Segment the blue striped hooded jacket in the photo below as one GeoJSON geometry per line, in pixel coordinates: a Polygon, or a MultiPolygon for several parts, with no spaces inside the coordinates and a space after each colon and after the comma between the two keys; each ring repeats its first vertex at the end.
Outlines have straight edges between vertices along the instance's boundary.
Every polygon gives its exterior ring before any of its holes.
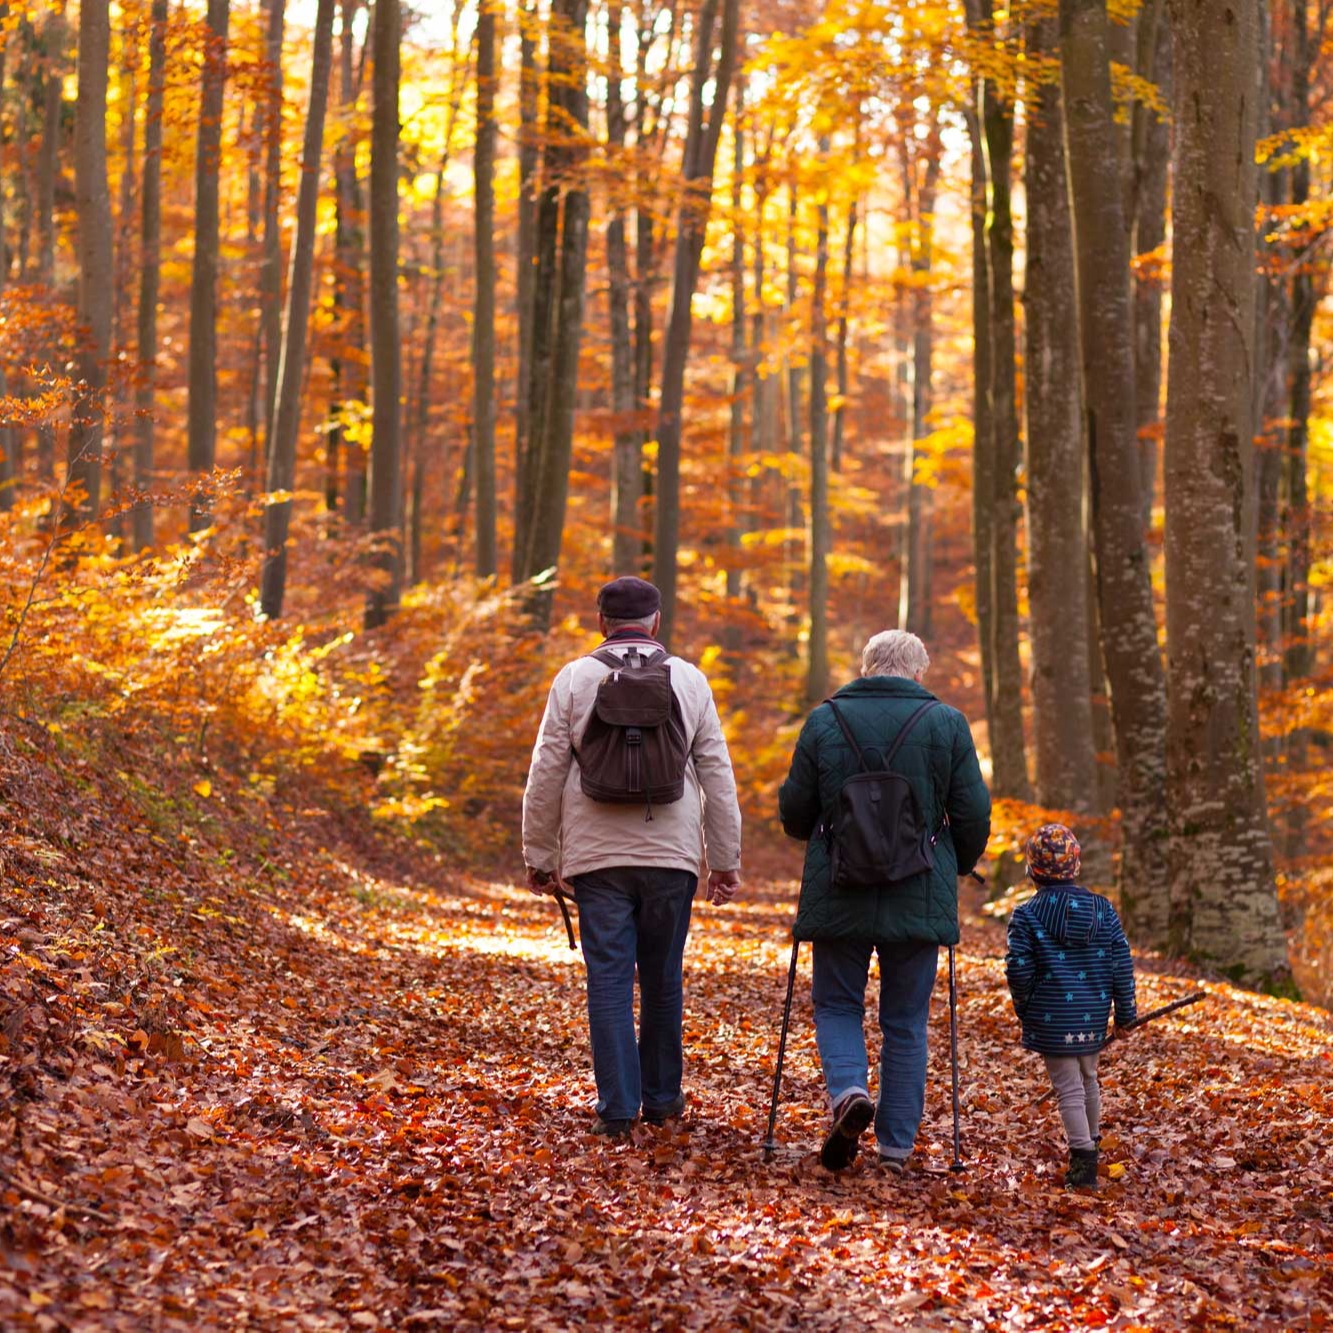
{"type": "Polygon", "coordinates": [[[1022,1022],[1022,1046],[1041,1054],[1067,1056],[1095,1053],[1105,1045],[1112,1003],[1118,1027],[1131,1025],[1136,1015],[1134,970],[1129,946],[1116,911],[1108,900],[1073,882],[1039,883],[1036,895],[1016,909],[1009,925],[1006,976],[1016,1012],[1022,1022]]]}

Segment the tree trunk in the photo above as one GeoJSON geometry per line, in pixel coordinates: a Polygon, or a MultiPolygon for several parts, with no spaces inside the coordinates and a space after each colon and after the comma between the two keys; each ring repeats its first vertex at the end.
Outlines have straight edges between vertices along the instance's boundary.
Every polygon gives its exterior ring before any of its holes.
{"type": "MultiPolygon", "coordinates": [[[[731,356],[732,364],[727,452],[728,518],[725,590],[728,602],[734,604],[742,594],[741,548],[744,502],[745,409],[753,370],[747,345],[745,238],[742,207],[745,165],[744,100],[744,80],[735,81],[731,207],[732,238],[730,276],[732,309],[731,320],[731,356]]],[[[738,627],[731,612],[724,633],[727,648],[734,652],[739,648],[738,627]]],[[[757,235],[756,242],[762,245],[762,237],[757,235]]]]}
{"type": "Polygon", "coordinates": [[[713,66],[713,31],[719,0],[704,0],[696,20],[698,27],[684,163],[683,182],[670,311],[665,341],[658,432],[658,460],[654,538],[654,580],[662,594],[661,636],[668,642],[675,626],[680,515],[679,483],[684,382],[691,332],[691,303],[697,283],[711,195],[716,150],[725,116],[737,45],[740,0],[721,0],[723,8],[719,57],[713,66]],[[714,98],[705,123],[704,89],[711,72],[714,98]]]}
{"type": "MultiPolygon", "coordinates": [[[[154,482],[156,360],[157,356],[157,311],[160,283],[161,245],[161,192],[166,30],[168,21],[168,0],[151,0],[148,84],[145,111],[137,342],[138,372],[135,397],[136,427],[134,479],[139,491],[147,492],[154,482]]],[[[154,511],[151,502],[139,502],[133,510],[133,536],[136,550],[151,548],[154,540],[154,511]]]]}
{"type": "Polygon", "coordinates": [[[398,296],[398,271],[400,19],[399,0],[376,0],[372,23],[373,94],[369,211],[370,273],[369,302],[373,393],[369,509],[375,579],[366,599],[365,628],[382,626],[399,605],[402,571],[400,524],[401,387],[402,383],[398,296]]]}
{"type": "MultiPolygon", "coordinates": [[[[544,173],[545,184],[538,218],[539,266],[534,306],[533,396],[541,401],[530,414],[529,427],[537,451],[532,460],[533,489],[522,576],[529,580],[558,568],[566,513],[585,286],[589,196],[577,177],[586,149],[583,141],[588,124],[586,24],[588,0],[557,0],[551,36],[551,87],[548,131],[559,125],[566,143],[548,132],[544,173]],[[563,183],[564,205],[559,207],[563,183]]],[[[546,579],[529,604],[534,618],[543,628],[549,623],[553,588],[546,579]]]]}
{"type": "Polygon", "coordinates": [[[979,109],[984,96],[980,80],[976,82],[976,108],[967,112],[971,164],[970,191],[972,281],[973,395],[972,521],[975,611],[982,680],[982,691],[988,734],[992,748],[995,734],[993,707],[995,694],[993,650],[992,571],[994,467],[989,386],[991,358],[990,332],[989,265],[985,235],[987,200],[985,148],[979,109]]]}
{"type": "Polygon", "coordinates": [[[1013,283],[1013,229],[1011,207],[1013,110],[990,80],[984,92],[983,119],[989,190],[986,234],[990,285],[989,304],[991,342],[990,403],[993,472],[991,586],[993,689],[991,750],[994,792],[1001,797],[1031,800],[1023,725],[1017,568],[1018,525],[1021,511],[1017,490],[1017,471],[1020,455],[1016,395],[1016,330],[1013,283]]]}
{"type": "Polygon", "coordinates": [[[836,366],[837,406],[833,414],[830,465],[833,472],[840,472],[843,464],[846,409],[850,391],[849,374],[849,342],[851,291],[853,280],[853,268],[860,199],[855,195],[849,204],[843,252],[842,281],[836,339],[836,366]]]}
{"type": "MultiPolygon", "coordinates": [[[[217,284],[219,249],[219,190],[221,137],[229,20],[229,0],[208,0],[207,13],[208,43],[204,58],[195,173],[195,242],[192,274],[189,347],[188,462],[191,472],[209,475],[215,467],[217,423],[217,284]]],[[[192,533],[210,526],[212,519],[205,491],[201,490],[190,505],[189,529],[192,533]]]]}
{"type": "MultiPolygon", "coordinates": [[[[64,50],[66,26],[62,10],[53,5],[47,10],[41,41],[45,76],[42,88],[42,129],[36,173],[36,198],[38,249],[38,281],[49,290],[54,288],[56,244],[55,194],[58,175],[63,108],[64,50]]],[[[54,424],[45,420],[37,427],[37,455],[39,475],[45,481],[54,481],[56,441],[54,424]]]]}
{"type": "MultiPolygon", "coordinates": [[[[1135,275],[1134,292],[1136,425],[1139,439],[1144,528],[1151,528],[1161,430],[1162,352],[1162,280],[1156,268],[1149,268],[1135,275]]],[[[1167,120],[1138,105],[1134,114],[1134,167],[1136,180],[1131,254],[1143,256],[1164,245],[1170,157],[1170,127],[1167,120]]],[[[1164,97],[1170,99],[1171,65],[1171,35],[1162,0],[1155,0],[1139,14],[1141,47],[1151,42],[1151,58],[1139,73],[1158,84],[1164,97]]]]}
{"type": "Polygon", "coordinates": [[[74,145],[79,270],[78,313],[83,332],[78,359],[80,383],[73,401],[68,438],[68,483],[76,495],[68,507],[67,523],[76,513],[94,520],[99,510],[101,462],[113,284],[112,223],[106,149],[106,112],[110,33],[108,0],[85,0],[80,8],[78,82],[74,145]]]}
{"type": "Polygon", "coordinates": [[[1254,317],[1255,83],[1258,0],[1173,0],[1177,84],[1173,279],[1166,447],[1167,624],[1169,657],[1168,798],[1171,817],[1175,947],[1252,982],[1269,985],[1289,972],[1279,915],[1266,810],[1255,675],[1251,385],[1254,317]]]}
{"type": "MultiPolygon", "coordinates": [[[[4,418],[0,415],[0,513],[8,513],[13,509],[18,474],[14,446],[18,435],[4,418]]],[[[7,246],[7,218],[5,213],[3,192],[0,190],[0,296],[9,281],[9,254],[7,246]]],[[[3,93],[7,71],[8,46],[3,44],[0,48],[0,114],[5,106],[3,93]]],[[[9,391],[7,372],[0,365],[0,399],[7,398],[9,391]]]]}
{"type": "Polygon", "coordinates": [[[933,303],[929,284],[933,255],[934,210],[940,171],[940,140],[937,122],[922,148],[925,159],[924,179],[917,183],[919,171],[915,153],[904,145],[904,171],[915,206],[908,258],[914,279],[911,291],[911,405],[910,440],[906,453],[904,477],[907,500],[907,522],[904,528],[900,574],[898,625],[926,637],[931,629],[929,580],[931,536],[930,489],[916,481],[919,444],[930,432],[929,417],[932,407],[933,351],[933,303]]]}
{"type": "MultiPolygon", "coordinates": [[[[518,161],[519,175],[516,294],[518,337],[515,415],[514,538],[510,575],[515,584],[525,578],[525,544],[530,527],[533,498],[533,447],[531,417],[536,389],[534,382],[534,357],[537,343],[536,304],[539,272],[537,227],[538,215],[539,128],[540,80],[536,63],[539,23],[537,0],[525,0],[520,11],[520,65],[518,161]]],[[[542,281],[551,281],[552,269],[543,272],[542,281]]]]}
{"type": "Polygon", "coordinates": [[[282,321],[283,315],[280,210],[282,157],[282,118],[284,95],[282,55],[286,0],[268,0],[265,51],[266,96],[263,120],[263,140],[265,155],[263,217],[264,222],[260,272],[260,328],[264,352],[262,416],[265,461],[270,457],[272,444],[271,430],[275,417],[282,350],[282,321]]]}
{"type": "MultiPolygon", "coordinates": [[[[810,555],[809,600],[810,615],[806,688],[806,703],[813,705],[825,697],[828,686],[828,606],[829,578],[827,564],[831,546],[829,503],[829,471],[826,398],[827,352],[827,324],[826,295],[829,243],[829,212],[826,194],[821,194],[817,209],[816,257],[811,304],[810,400],[810,498],[809,545],[810,555]]],[[[827,136],[819,144],[820,158],[826,160],[830,145],[827,136]]]]}
{"type": "MultiPolygon", "coordinates": [[[[606,234],[613,415],[615,420],[612,465],[612,571],[618,575],[638,569],[642,542],[639,509],[642,495],[643,467],[640,426],[635,422],[634,359],[630,322],[630,276],[627,234],[627,203],[622,189],[612,188],[611,215],[606,234]]],[[[621,31],[623,23],[623,3],[613,0],[609,12],[609,34],[610,76],[607,87],[608,142],[617,176],[625,164],[627,126],[622,91],[621,31]]]]}
{"type": "MultiPolygon", "coordinates": [[[[277,396],[273,417],[265,436],[269,440],[267,490],[271,494],[294,490],[297,440],[304,384],[307,335],[312,296],[315,241],[323,135],[332,62],[332,34],[335,0],[319,0],[315,21],[310,98],[306,117],[297,205],[296,229],[292,241],[277,396]]],[[[272,620],[282,615],[286,579],[288,534],[293,501],[270,501],[265,510],[264,539],[265,554],[261,580],[261,610],[272,620]]]]}
{"type": "Polygon", "coordinates": [[[1075,234],[1093,530],[1103,654],[1110,691],[1122,810],[1121,896],[1131,936],[1148,947],[1166,944],[1169,908],[1165,806],[1165,691],[1142,516],[1142,491],[1134,413],[1133,324],[1127,231],[1124,225],[1108,53],[1106,8],[1100,0],[1060,0],[1060,19],[1067,164],[1075,234]]]}
{"type": "MultiPolygon", "coordinates": [[[[340,27],[340,77],[339,112],[341,131],[335,157],[335,264],[334,305],[340,316],[339,337],[344,349],[332,362],[334,397],[328,441],[329,473],[336,486],[339,457],[343,458],[342,506],[348,523],[358,526],[365,518],[366,484],[365,451],[360,442],[348,443],[345,423],[353,404],[364,405],[368,393],[365,368],[364,202],[355,159],[359,137],[356,125],[359,82],[354,55],[354,22],[361,0],[342,0],[340,27]]],[[[338,499],[332,485],[326,485],[326,498],[331,512],[338,499]]]]}
{"type": "Polygon", "coordinates": [[[475,292],[473,331],[474,395],[473,422],[474,464],[476,472],[475,559],[477,576],[485,579],[496,574],[498,568],[495,445],[495,326],[494,167],[497,126],[495,115],[496,58],[496,0],[482,0],[477,22],[477,128],[474,155],[475,206],[474,222],[475,292]]]}
{"type": "MultiPolygon", "coordinates": [[[[1098,806],[1088,644],[1088,553],[1084,515],[1085,453],[1082,427],[1074,255],[1065,163],[1059,86],[1040,84],[1030,105],[1027,131],[1025,185],[1028,210],[1025,283],[1028,584],[1029,588],[1037,802],[1051,808],[1090,812],[1098,806]]],[[[1029,56],[1053,56],[1059,48],[1053,19],[1029,20],[1026,45],[1029,56]]]]}

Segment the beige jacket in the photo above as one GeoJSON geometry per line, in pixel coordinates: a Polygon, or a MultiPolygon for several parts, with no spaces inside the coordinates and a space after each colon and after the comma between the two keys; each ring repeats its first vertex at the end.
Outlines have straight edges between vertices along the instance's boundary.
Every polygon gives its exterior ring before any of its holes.
{"type": "MultiPolygon", "coordinates": [[[[674,656],[669,659],[671,678],[691,745],[682,799],[668,805],[653,805],[651,822],[646,820],[644,807],[596,802],[583,795],[575,748],[591,715],[597,687],[610,668],[590,657],[577,658],[561,669],[552,685],[533,754],[523,801],[523,850],[526,864],[539,870],[558,871],[563,878],[615,866],[675,868],[697,873],[705,857],[710,870],[740,869],[741,820],[731,762],[710,685],[697,667],[674,656]]],[[[623,658],[631,645],[654,650],[656,644],[623,640],[607,645],[623,658]]]]}

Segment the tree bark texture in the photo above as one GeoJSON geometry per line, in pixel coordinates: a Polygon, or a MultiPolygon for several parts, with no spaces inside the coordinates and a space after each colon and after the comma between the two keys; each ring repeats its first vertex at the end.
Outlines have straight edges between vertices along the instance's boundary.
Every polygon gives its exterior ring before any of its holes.
{"type": "MultiPolygon", "coordinates": [[[[497,130],[495,114],[496,70],[496,0],[482,0],[477,19],[477,126],[474,159],[475,206],[474,221],[475,288],[473,330],[474,395],[473,400],[473,437],[476,478],[475,530],[475,569],[480,578],[492,577],[498,569],[495,437],[495,304],[496,274],[494,243],[494,171],[497,130]]],[[[416,447],[421,448],[425,442],[418,438],[416,447]]]]}
{"type": "MultiPolygon", "coordinates": [[[[332,62],[332,32],[336,0],[319,0],[315,21],[309,106],[307,110],[297,204],[296,229],[292,240],[277,395],[273,416],[266,432],[268,447],[267,492],[290,492],[294,489],[297,443],[305,374],[307,337],[311,306],[322,147],[332,62]]],[[[264,528],[264,563],[261,576],[261,610],[274,620],[282,615],[286,581],[288,534],[293,501],[288,498],[266,504],[264,528]]]]}
{"type": "Polygon", "coordinates": [[[1166,532],[1168,677],[1168,799],[1171,812],[1174,946],[1251,982],[1269,983],[1287,972],[1286,946],[1278,914],[1257,714],[1253,565],[1255,507],[1251,485],[1254,298],[1255,88],[1259,0],[1172,0],[1177,78],[1173,282],[1166,445],[1166,532]]]}
{"type": "MultiPolygon", "coordinates": [[[[615,419],[612,464],[612,571],[618,575],[635,571],[639,567],[642,539],[639,510],[643,487],[642,436],[635,417],[634,355],[630,317],[631,281],[627,233],[627,203],[623,192],[613,185],[606,236],[613,414],[615,419]]],[[[623,22],[623,4],[616,0],[610,5],[609,30],[610,73],[607,96],[608,140],[616,161],[623,164],[626,145],[627,118],[622,93],[621,31],[623,22]]]]}
{"type": "MultiPolygon", "coordinates": [[[[155,427],[154,409],[157,347],[157,310],[160,282],[161,244],[161,188],[166,29],[168,21],[168,0],[153,0],[150,16],[148,81],[145,110],[141,220],[140,266],[137,323],[137,353],[139,365],[135,397],[136,421],[134,480],[140,491],[148,491],[154,479],[155,427]]],[[[154,539],[154,514],[152,504],[140,502],[133,509],[133,541],[138,551],[152,546],[154,539]]]]}
{"type": "Polygon", "coordinates": [[[112,219],[106,152],[106,112],[110,33],[108,0],[83,0],[80,10],[77,102],[74,139],[79,271],[78,314],[84,333],[78,357],[79,385],[73,401],[67,441],[69,485],[80,493],[71,508],[90,520],[98,514],[113,284],[112,219]]]}
{"type": "MultiPolygon", "coordinates": [[[[1025,284],[1028,583],[1030,609],[1036,800],[1045,807],[1083,812],[1095,810],[1098,801],[1089,662],[1087,547],[1084,504],[1086,472],[1082,417],[1073,235],[1067,190],[1059,84],[1040,84],[1029,106],[1025,163],[1025,189],[1028,206],[1025,284]]],[[[1029,20],[1026,46],[1030,55],[1053,55],[1059,47],[1054,19],[1029,20]]]]}
{"type": "MultiPolygon", "coordinates": [[[[816,253],[811,305],[810,404],[809,632],[807,661],[806,702],[813,705],[823,699],[827,693],[829,670],[828,641],[828,601],[829,587],[828,558],[831,547],[831,524],[829,506],[828,422],[826,392],[827,360],[827,321],[826,298],[829,243],[829,210],[826,195],[821,195],[817,208],[816,253]]],[[[820,144],[820,156],[826,159],[830,143],[826,137],[820,144]]]]}
{"type": "Polygon", "coordinates": [[[1125,225],[1111,86],[1106,11],[1103,0],[1060,0],[1060,25],[1067,164],[1074,225],[1093,530],[1103,654],[1110,691],[1122,811],[1121,898],[1131,936],[1148,946],[1166,945],[1170,902],[1165,807],[1165,688],[1144,531],[1140,457],[1136,435],[1129,235],[1125,225]]]}
{"type": "Polygon", "coordinates": [[[401,406],[402,377],[398,295],[399,105],[401,19],[398,0],[376,0],[372,21],[373,95],[369,200],[369,300],[373,398],[369,498],[369,524],[372,537],[372,562],[378,574],[368,594],[364,621],[367,629],[382,626],[397,608],[400,598],[402,563],[400,524],[401,406]]]}
{"type": "Polygon", "coordinates": [[[654,536],[654,580],[662,594],[661,638],[668,643],[675,627],[680,516],[680,472],[684,379],[690,344],[692,300],[698,278],[711,195],[716,152],[726,111],[738,40],[739,0],[703,0],[696,22],[698,26],[688,128],[670,310],[664,348],[661,396],[657,434],[658,458],[654,536]],[[723,6],[718,61],[713,63],[713,32],[719,2],[723,6]],[[705,118],[704,91],[710,73],[713,81],[713,98],[710,113],[705,118]]]}
{"type": "MultiPolygon", "coordinates": [[[[731,359],[732,363],[727,454],[728,505],[727,558],[725,589],[728,600],[734,603],[742,593],[741,546],[744,531],[746,426],[746,404],[749,397],[749,384],[754,372],[747,345],[745,237],[743,207],[746,136],[744,130],[744,80],[735,81],[731,199],[731,359]]],[[[731,617],[724,631],[728,648],[734,651],[739,645],[736,623],[731,617]]]]}
{"type": "MultiPolygon", "coordinates": [[[[188,423],[188,465],[193,473],[212,473],[216,459],[217,411],[217,290],[219,247],[219,168],[229,20],[229,0],[207,0],[207,45],[204,58],[195,175],[195,242],[191,285],[188,423]]],[[[190,506],[189,528],[192,533],[212,524],[209,507],[202,491],[190,506]]]]}
{"type": "MultiPolygon", "coordinates": [[[[563,537],[573,439],[575,398],[582,330],[590,200],[579,174],[585,154],[588,121],[586,25],[588,0],[558,0],[550,28],[551,89],[543,191],[537,223],[539,266],[534,304],[534,350],[531,368],[534,406],[528,422],[536,452],[531,459],[532,482],[530,523],[525,538],[524,578],[532,579],[558,568],[563,537]]],[[[552,589],[548,579],[530,603],[534,619],[543,626],[549,622],[552,589]]]]}
{"type": "Polygon", "coordinates": [[[260,326],[264,350],[263,410],[264,448],[266,460],[271,450],[271,430],[278,391],[282,345],[282,319],[283,313],[281,235],[279,212],[281,193],[282,150],[282,118],[284,95],[282,56],[286,0],[268,0],[265,51],[266,96],[263,119],[263,140],[265,155],[263,217],[264,223],[260,270],[260,326]]]}

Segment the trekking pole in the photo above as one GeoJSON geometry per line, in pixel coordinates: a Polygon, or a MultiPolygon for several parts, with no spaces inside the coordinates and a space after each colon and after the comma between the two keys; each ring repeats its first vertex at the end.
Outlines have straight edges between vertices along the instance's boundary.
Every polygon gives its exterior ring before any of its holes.
{"type": "Polygon", "coordinates": [[[951,944],[948,948],[949,966],[950,1036],[951,1052],[953,1136],[953,1160],[950,1166],[950,1172],[964,1172],[966,1168],[961,1159],[959,1078],[957,1031],[957,1001],[955,963],[955,947],[951,944]]]}
{"type": "Polygon", "coordinates": [[[577,944],[570,914],[566,903],[570,900],[564,892],[562,883],[556,874],[540,871],[536,873],[538,883],[547,889],[557,902],[562,915],[567,934],[568,945],[571,950],[577,950],[577,944]]]}
{"type": "Polygon", "coordinates": [[[798,959],[799,940],[794,940],[791,956],[775,1074],[766,1137],[763,1146],[764,1160],[769,1162],[776,1147],[774,1136],[780,1087],[798,959]]]}

